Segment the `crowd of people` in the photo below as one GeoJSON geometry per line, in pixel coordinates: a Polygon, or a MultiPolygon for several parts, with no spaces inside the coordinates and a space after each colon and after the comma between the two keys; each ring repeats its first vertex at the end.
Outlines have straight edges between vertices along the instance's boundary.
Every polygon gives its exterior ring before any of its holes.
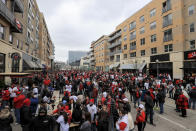
{"type": "Polygon", "coordinates": [[[176,111],[181,113],[181,117],[187,117],[186,109],[189,108],[195,110],[196,94],[195,78],[191,78],[188,80],[172,80],[169,74],[161,74],[157,77],[152,76],[140,73],[136,74],[132,73],[106,72],[80,71],[72,70],[70,71],[62,71],[44,74],[40,73],[34,75],[33,79],[31,78],[25,83],[14,82],[12,85],[6,86],[2,91],[2,96],[0,102],[0,131],[12,131],[12,122],[16,125],[20,124],[23,131],[67,131],[71,130],[80,131],[132,131],[137,127],[139,131],[144,131],[147,122],[152,125],[156,126],[153,120],[154,116],[154,110],[159,110],[160,115],[164,113],[164,105],[166,96],[174,100],[176,105],[176,111]],[[131,114],[132,110],[131,105],[133,101],[134,110],[138,111],[135,117],[131,114]],[[54,94],[54,90],[59,91],[59,94],[54,94]],[[14,118],[16,119],[14,123],[14,118]]]}

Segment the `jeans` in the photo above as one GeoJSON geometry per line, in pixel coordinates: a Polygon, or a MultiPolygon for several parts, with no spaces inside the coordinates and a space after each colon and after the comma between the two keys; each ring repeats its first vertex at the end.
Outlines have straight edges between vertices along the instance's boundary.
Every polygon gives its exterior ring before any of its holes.
{"type": "Polygon", "coordinates": [[[147,121],[149,114],[150,116],[150,123],[153,124],[153,117],[154,111],[153,113],[153,108],[151,108],[147,107],[146,110],[146,121],[147,121]]]}
{"type": "Polygon", "coordinates": [[[138,103],[138,107],[140,104],[140,98],[136,98],[135,96],[134,101],[134,107],[136,107],[136,103],[138,103]]]}
{"type": "Polygon", "coordinates": [[[164,113],[164,109],[163,104],[165,103],[159,103],[160,110],[160,114],[164,113]]]}
{"type": "Polygon", "coordinates": [[[141,124],[141,122],[137,124],[138,128],[138,131],[144,131],[145,125],[145,123],[143,121],[141,124]]]}
{"type": "Polygon", "coordinates": [[[15,111],[16,122],[19,123],[20,123],[20,108],[16,108],[15,111]]]}
{"type": "Polygon", "coordinates": [[[196,99],[191,99],[190,97],[189,102],[189,108],[191,108],[191,103],[192,105],[192,109],[195,110],[196,99]]]}

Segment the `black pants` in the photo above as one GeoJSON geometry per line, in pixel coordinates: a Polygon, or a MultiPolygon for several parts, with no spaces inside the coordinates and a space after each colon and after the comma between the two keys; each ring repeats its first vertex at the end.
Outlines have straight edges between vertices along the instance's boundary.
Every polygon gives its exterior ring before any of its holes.
{"type": "Polygon", "coordinates": [[[150,107],[146,108],[146,121],[147,121],[149,114],[150,116],[150,123],[153,124],[153,117],[154,111],[153,113],[153,108],[148,108],[150,107]]]}
{"type": "Polygon", "coordinates": [[[138,131],[144,131],[145,125],[145,123],[143,121],[142,123],[138,123],[137,125],[138,127],[138,131]]]}
{"type": "Polygon", "coordinates": [[[14,108],[13,107],[13,99],[15,98],[11,98],[9,99],[10,109],[14,108]]]}
{"type": "Polygon", "coordinates": [[[187,115],[186,110],[187,109],[181,109],[182,115],[182,116],[186,116],[187,115]]]}
{"type": "Polygon", "coordinates": [[[21,125],[22,129],[22,131],[30,131],[30,125],[29,124],[27,125],[21,125]]]}

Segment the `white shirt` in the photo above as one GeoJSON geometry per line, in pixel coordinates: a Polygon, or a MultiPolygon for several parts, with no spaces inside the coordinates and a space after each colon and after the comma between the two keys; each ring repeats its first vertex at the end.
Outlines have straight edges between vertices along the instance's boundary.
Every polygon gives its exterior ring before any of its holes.
{"type": "Polygon", "coordinates": [[[93,104],[91,107],[90,104],[88,104],[87,107],[88,111],[91,115],[91,121],[95,120],[94,119],[94,114],[98,113],[97,112],[97,109],[95,105],[93,104]]]}
{"type": "Polygon", "coordinates": [[[38,98],[38,89],[36,88],[34,88],[33,91],[34,96],[37,98],[38,98]]]}
{"type": "Polygon", "coordinates": [[[129,126],[128,115],[124,115],[121,119],[120,117],[119,119],[116,123],[116,129],[120,131],[129,131],[129,126]],[[126,126],[124,130],[120,130],[120,127],[119,126],[121,122],[126,123],[126,126]]]}
{"type": "Polygon", "coordinates": [[[146,82],[144,85],[146,89],[149,89],[149,83],[146,82]]]}
{"type": "Polygon", "coordinates": [[[69,124],[67,123],[65,124],[63,115],[60,115],[56,121],[58,121],[56,122],[60,124],[60,131],[69,131],[69,124]]]}
{"type": "Polygon", "coordinates": [[[71,92],[72,88],[72,85],[66,85],[66,91],[71,92]]]}
{"type": "Polygon", "coordinates": [[[16,93],[14,93],[18,91],[18,89],[17,87],[14,87],[12,90],[11,86],[9,89],[10,95],[11,99],[12,98],[16,97],[16,93]]]}
{"type": "Polygon", "coordinates": [[[70,99],[73,99],[75,103],[77,101],[78,97],[76,96],[70,96],[69,100],[70,99]]]}

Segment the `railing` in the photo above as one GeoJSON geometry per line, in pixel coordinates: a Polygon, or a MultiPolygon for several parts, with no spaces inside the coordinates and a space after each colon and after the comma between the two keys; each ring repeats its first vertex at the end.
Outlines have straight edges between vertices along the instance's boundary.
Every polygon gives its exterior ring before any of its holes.
{"type": "Polygon", "coordinates": [[[110,54],[108,55],[113,56],[116,54],[122,53],[122,50],[117,50],[113,52],[108,53],[110,54]]]}
{"type": "Polygon", "coordinates": [[[14,0],[16,5],[18,6],[19,10],[16,10],[22,13],[24,12],[24,6],[22,2],[20,1],[22,0],[14,0]]]}
{"type": "Polygon", "coordinates": [[[164,13],[170,10],[171,10],[171,4],[167,2],[167,5],[166,6],[162,8],[162,13],[164,13]]]}
{"type": "Polygon", "coordinates": [[[136,46],[130,46],[130,50],[136,50],[136,46]]]}
{"type": "Polygon", "coordinates": [[[121,36],[121,32],[117,33],[112,37],[108,39],[110,40],[107,40],[110,42],[117,38],[121,36]]]}
{"type": "Polygon", "coordinates": [[[117,42],[108,46],[109,49],[113,48],[119,45],[121,45],[122,42],[120,41],[117,42]]]}
{"type": "Polygon", "coordinates": [[[169,36],[164,36],[164,37],[163,41],[166,42],[171,41],[173,39],[172,35],[167,35],[169,36]]]}
{"type": "Polygon", "coordinates": [[[132,40],[136,39],[136,35],[131,35],[130,38],[130,40],[132,40]]]}
{"type": "Polygon", "coordinates": [[[171,26],[173,22],[172,21],[172,20],[167,20],[163,22],[163,28],[169,26],[170,24],[171,26]]]}
{"type": "Polygon", "coordinates": [[[15,32],[21,33],[22,31],[22,26],[20,22],[20,24],[21,28],[20,29],[17,25],[19,24],[16,22],[16,20],[13,13],[9,10],[5,4],[0,0],[0,15],[4,17],[12,26],[13,27],[15,27],[13,28],[17,31],[15,32]]]}

